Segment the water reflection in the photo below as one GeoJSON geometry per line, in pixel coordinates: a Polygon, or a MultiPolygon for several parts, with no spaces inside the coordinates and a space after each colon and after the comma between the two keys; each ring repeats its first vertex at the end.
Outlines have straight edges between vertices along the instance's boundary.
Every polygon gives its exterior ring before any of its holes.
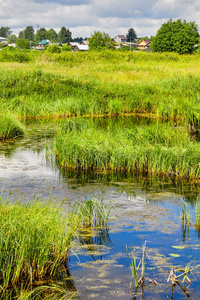
{"type": "Polygon", "coordinates": [[[85,246],[87,246],[83,248],[87,250],[86,251],[90,253],[91,256],[94,261],[101,260],[104,258],[104,252],[101,250],[104,250],[106,248],[101,246],[107,246],[105,247],[109,248],[112,246],[112,242],[109,235],[109,229],[107,228],[103,228],[101,229],[96,230],[92,230],[85,232],[80,232],[78,238],[80,244],[85,246]]]}

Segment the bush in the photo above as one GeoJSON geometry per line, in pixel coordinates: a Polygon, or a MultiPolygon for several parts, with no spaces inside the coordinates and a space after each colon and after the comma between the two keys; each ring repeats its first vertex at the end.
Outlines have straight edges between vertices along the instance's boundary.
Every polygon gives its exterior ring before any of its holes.
{"type": "Polygon", "coordinates": [[[46,50],[48,51],[46,52],[53,53],[61,53],[61,49],[57,44],[53,44],[48,46],[47,46],[46,50]]]}

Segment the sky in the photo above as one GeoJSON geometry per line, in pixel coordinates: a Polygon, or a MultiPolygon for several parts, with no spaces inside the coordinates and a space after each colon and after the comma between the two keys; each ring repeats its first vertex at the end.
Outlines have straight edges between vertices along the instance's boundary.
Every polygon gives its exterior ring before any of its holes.
{"type": "Polygon", "coordinates": [[[0,27],[5,26],[11,27],[12,33],[18,35],[19,31],[23,30],[28,26],[33,26],[36,33],[37,28],[44,28],[48,29],[52,28],[58,33],[63,25],[72,32],[72,37],[90,37],[96,31],[103,31],[108,33],[112,39],[117,35],[127,35],[129,27],[134,29],[138,37],[154,36],[163,23],[167,22],[171,18],[174,20],[180,19],[190,21],[195,21],[199,26],[200,33],[200,0],[0,0],[0,27]]]}

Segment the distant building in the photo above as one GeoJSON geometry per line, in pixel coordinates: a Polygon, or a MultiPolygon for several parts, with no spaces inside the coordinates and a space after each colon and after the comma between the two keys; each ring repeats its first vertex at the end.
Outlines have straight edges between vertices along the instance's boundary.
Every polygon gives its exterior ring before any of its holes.
{"type": "Polygon", "coordinates": [[[2,43],[2,42],[7,44],[7,38],[1,37],[0,38],[0,43],[2,43]]]}
{"type": "Polygon", "coordinates": [[[80,51],[85,51],[89,50],[89,46],[87,45],[81,45],[79,44],[77,45],[71,50],[75,52],[80,51]]]}
{"type": "Polygon", "coordinates": [[[81,43],[81,45],[89,45],[89,40],[87,38],[85,41],[84,39],[81,43]]]}
{"type": "Polygon", "coordinates": [[[43,40],[38,43],[37,44],[36,50],[37,49],[38,50],[42,50],[46,45],[50,45],[52,43],[47,39],[45,39],[43,40]]]}
{"type": "Polygon", "coordinates": [[[144,40],[140,42],[137,46],[138,49],[142,50],[146,50],[149,46],[151,43],[152,42],[148,40],[144,40]]]}
{"type": "Polygon", "coordinates": [[[115,42],[118,43],[126,43],[127,41],[127,40],[126,36],[122,35],[117,35],[114,39],[115,42]]]}

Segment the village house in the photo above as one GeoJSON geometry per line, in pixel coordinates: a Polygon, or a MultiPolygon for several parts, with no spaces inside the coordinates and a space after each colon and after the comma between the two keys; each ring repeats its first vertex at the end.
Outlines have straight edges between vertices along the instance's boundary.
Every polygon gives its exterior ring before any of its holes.
{"type": "Polygon", "coordinates": [[[149,49],[149,47],[151,43],[152,42],[148,40],[144,40],[140,42],[139,42],[137,46],[138,49],[142,50],[146,50],[148,47],[149,49]]]}
{"type": "Polygon", "coordinates": [[[114,38],[114,42],[119,43],[126,43],[127,41],[127,40],[126,36],[122,35],[118,35],[114,38]]]}
{"type": "Polygon", "coordinates": [[[89,45],[89,40],[87,38],[85,41],[84,39],[81,43],[81,45],[89,45]]]}
{"type": "Polygon", "coordinates": [[[89,46],[87,45],[81,45],[80,44],[76,45],[76,46],[72,48],[72,52],[83,51],[81,52],[89,50],[89,46]]]}
{"type": "Polygon", "coordinates": [[[44,49],[44,48],[46,45],[50,45],[52,43],[47,39],[43,39],[41,42],[37,43],[37,45],[36,50],[40,50],[44,49]]]}
{"type": "Polygon", "coordinates": [[[3,37],[0,37],[0,43],[2,43],[2,42],[6,44],[7,44],[7,39],[3,37]]]}

